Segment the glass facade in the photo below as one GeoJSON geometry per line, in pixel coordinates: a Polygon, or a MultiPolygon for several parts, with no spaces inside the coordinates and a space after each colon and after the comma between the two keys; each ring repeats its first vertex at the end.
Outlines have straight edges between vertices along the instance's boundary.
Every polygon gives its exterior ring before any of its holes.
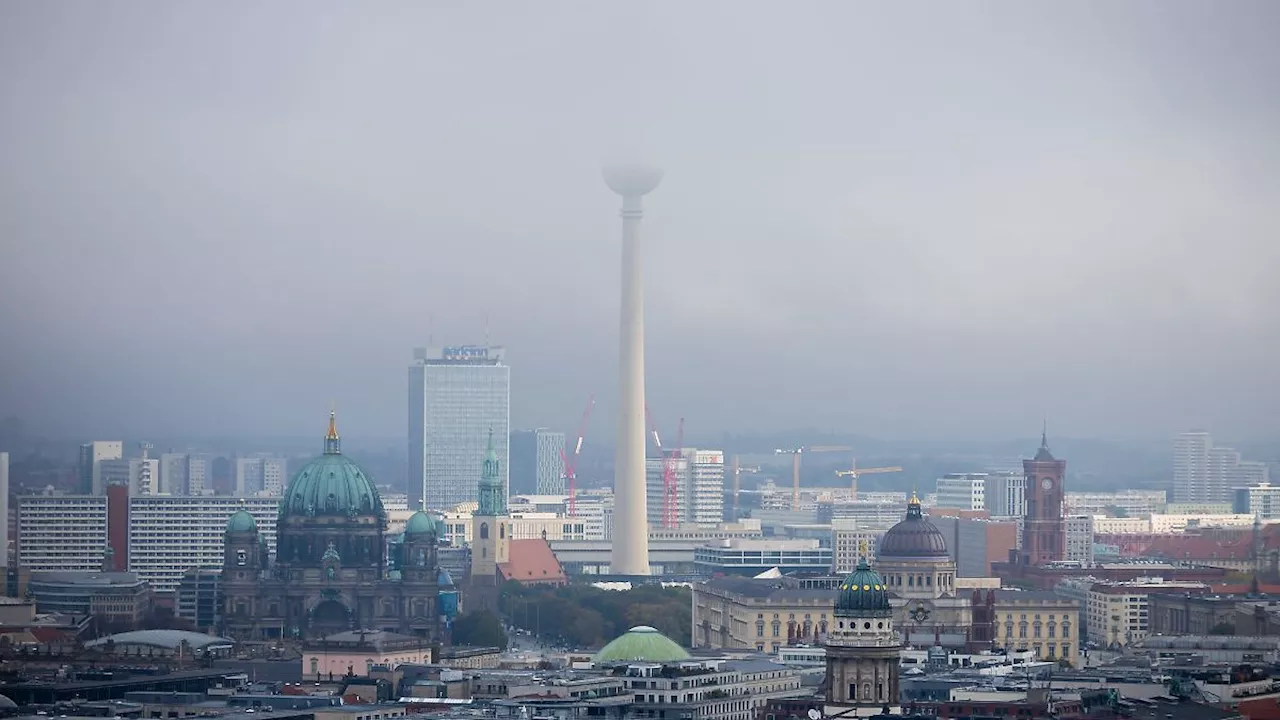
{"type": "Polygon", "coordinates": [[[509,406],[510,370],[502,361],[502,348],[479,348],[468,346],[428,352],[420,349],[409,373],[409,474],[408,491],[411,508],[423,501],[428,509],[447,510],[459,504],[478,501],[478,488],[490,432],[492,431],[504,493],[509,492],[509,406]]]}

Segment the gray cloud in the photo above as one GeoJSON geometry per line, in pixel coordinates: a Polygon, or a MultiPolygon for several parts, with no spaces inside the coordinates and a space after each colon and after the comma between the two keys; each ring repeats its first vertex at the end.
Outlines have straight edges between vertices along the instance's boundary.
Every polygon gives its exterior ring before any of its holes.
{"type": "Polygon", "coordinates": [[[657,3],[504,3],[502,13],[470,3],[290,4],[11,4],[0,12],[0,134],[7,148],[0,169],[0,332],[7,339],[0,406],[53,433],[307,433],[335,399],[353,433],[401,435],[408,350],[426,341],[482,341],[485,327],[511,350],[515,424],[572,426],[589,391],[600,394],[599,428],[609,423],[616,365],[617,201],[599,182],[599,160],[620,148],[640,148],[668,171],[650,200],[646,230],[650,401],[665,426],[686,415],[691,434],[815,425],[889,437],[1023,434],[1047,414],[1066,435],[1160,436],[1194,425],[1241,437],[1278,433],[1276,379],[1280,178],[1280,54],[1269,36],[1280,14],[1271,2],[1203,3],[657,3]]]}

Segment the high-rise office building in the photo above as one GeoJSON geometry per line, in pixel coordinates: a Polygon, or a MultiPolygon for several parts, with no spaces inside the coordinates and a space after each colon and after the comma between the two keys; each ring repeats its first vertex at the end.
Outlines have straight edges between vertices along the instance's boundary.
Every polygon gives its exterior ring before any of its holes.
{"type": "Polygon", "coordinates": [[[511,494],[563,495],[567,493],[564,461],[565,445],[565,434],[540,428],[532,431],[515,431],[511,433],[509,480],[511,494]]]}
{"type": "Polygon", "coordinates": [[[976,511],[984,510],[986,506],[985,493],[988,475],[984,473],[949,473],[936,480],[936,507],[976,511]]]}
{"type": "Polygon", "coordinates": [[[101,476],[101,462],[123,459],[123,443],[119,441],[94,441],[80,446],[78,471],[79,475],[80,492],[84,494],[103,494],[105,486],[101,476]]]}
{"type": "Polygon", "coordinates": [[[1020,472],[999,471],[987,473],[985,483],[985,508],[991,517],[1023,517],[1026,513],[1026,477],[1020,472]]]}
{"type": "Polygon", "coordinates": [[[162,453],[159,460],[159,487],[158,494],[186,494],[188,485],[187,479],[189,467],[189,459],[186,453],[162,453]]]}
{"type": "Polygon", "coordinates": [[[266,455],[254,455],[236,459],[235,472],[235,495],[239,497],[263,496],[276,498],[282,494],[287,478],[287,459],[266,455]]]}
{"type": "Polygon", "coordinates": [[[429,350],[421,347],[414,351],[414,363],[409,367],[408,472],[408,492],[410,508],[424,503],[430,509],[447,510],[461,503],[476,502],[489,435],[492,430],[503,486],[509,493],[509,423],[510,369],[504,362],[503,347],[461,346],[429,350]]]}
{"type": "Polygon", "coordinates": [[[1238,451],[1228,447],[1215,446],[1211,434],[1203,431],[1195,431],[1180,434],[1174,443],[1174,468],[1173,499],[1174,503],[1230,503],[1233,499],[1233,488],[1254,486],[1269,481],[1269,470],[1266,463],[1243,461],[1238,451]]]}
{"type": "Polygon", "coordinates": [[[724,521],[724,456],[722,451],[684,448],[679,456],[667,458],[648,458],[646,462],[646,516],[650,528],[662,528],[671,525],[697,524],[703,526],[714,526],[724,521]],[[673,494],[668,500],[666,478],[668,467],[671,471],[673,494]]]}
{"type": "Polygon", "coordinates": [[[187,484],[184,492],[188,495],[195,496],[205,494],[206,490],[212,491],[212,463],[213,459],[211,455],[202,453],[193,453],[188,456],[188,461],[186,477],[187,484]]]}
{"type": "Polygon", "coordinates": [[[5,570],[11,565],[9,561],[9,453],[0,451],[0,590],[4,589],[3,581],[7,574],[5,570]]]}

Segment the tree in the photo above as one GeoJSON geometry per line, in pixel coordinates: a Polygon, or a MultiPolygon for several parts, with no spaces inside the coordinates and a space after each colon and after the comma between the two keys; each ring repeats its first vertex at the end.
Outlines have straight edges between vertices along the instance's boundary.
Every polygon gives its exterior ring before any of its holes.
{"type": "Polygon", "coordinates": [[[498,647],[504,650],[509,642],[498,617],[488,610],[481,610],[459,616],[454,622],[452,632],[454,644],[484,647],[498,647]]]}

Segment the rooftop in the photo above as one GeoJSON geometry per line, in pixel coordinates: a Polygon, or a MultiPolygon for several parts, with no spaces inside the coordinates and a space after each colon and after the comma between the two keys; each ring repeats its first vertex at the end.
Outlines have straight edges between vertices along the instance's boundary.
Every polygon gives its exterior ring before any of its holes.
{"type": "Polygon", "coordinates": [[[43,583],[72,585],[88,587],[118,587],[131,586],[143,583],[136,572],[88,572],[66,571],[41,571],[32,573],[30,583],[43,583]]]}
{"type": "Polygon", "coordinates": [[[122,645],[141,645],[172,650],[178,649],[184,641],[193,651],[211,647],[234,647],[234,640],[200,633],[180,630],[142,630],[111,635],[84,643],[86,647],[104,646],[109,644],[122,645]]]}

